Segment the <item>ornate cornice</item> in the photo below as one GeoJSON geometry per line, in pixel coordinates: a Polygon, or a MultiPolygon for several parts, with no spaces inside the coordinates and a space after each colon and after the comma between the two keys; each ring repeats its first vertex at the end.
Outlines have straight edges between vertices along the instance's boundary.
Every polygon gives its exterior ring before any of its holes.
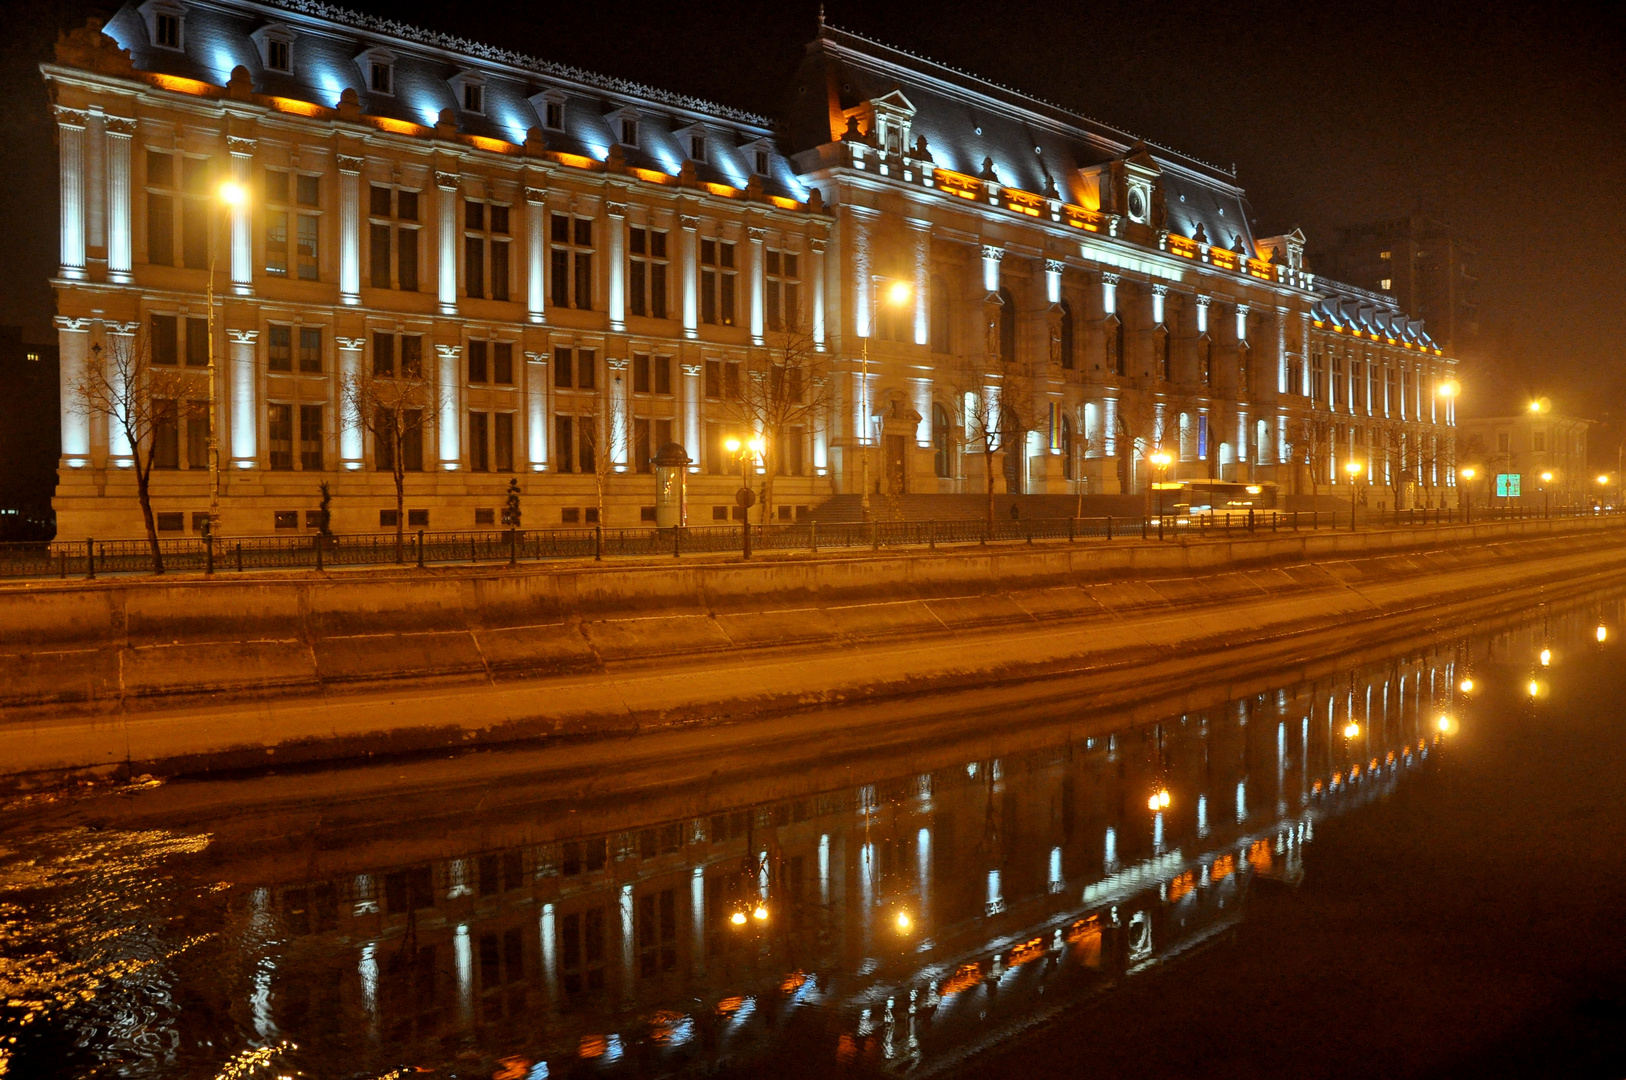
{"type": "Polygon", "coordinates": [[[1109,272],[1102,272],[1102,281],[1103,285],[1108,285],[1116,287],[1120,282],[1120,274],[1109,272]]]}
{"type": "Polygon", "coordinates": [[[681,228],[690,231],[698,230],[699,220],[698,216],[689,215],[680,215],[678,220],[681,228]]]}
{"type": "Polygon", "coordinates": [[[982,245],[982,255],[983,259],[1001,263],[1005,255],[1005,250],[1001,245],[982,245]]]}
{"type": "Polygon", "coordinates": [[[626,216],[627,204],[622,202],[605,202],[605,210],[608,216],[620,218],[626,216]]]}
{"type": "Polygon", "coordinates": [[[767,236],[767,229],[758,227],[748,227],[746,231],[747,237],[749,241],[757,243],[763,243],[767,236]]]}
{"type": "Polygon", "coordinates": [[[1044,268],[1047,273],[1062,273],[1065,269],[1065,261],[1058,259],[1051,259],[1047,258],[1044,264],[1044,268]]]}
{"type": "Polygon", "coordinates": [[[54,107],[54,112],[58,123],[63,126],[83,128],[87,122],[87,114],[85,110],[73,109],[59,105],[54,107]]]}
{"type": "Polygon", "coordinates": [[[341,172],[358,173],[363,169],[364,159],[358,156],[346,155],[336,155],[336,164],[341,172]]]}
{"type": "Polygon", "coordinates": [[[437,187],[447,190],[454,190],[460,185],[460,175],[456,173],[437,171],[434,174],[437,187]]]}
{"type": "Polygon", "coordinates": [[[546,201],[546,189],[528,186],[524,188],[524,196],[527,202],[534,204],[540,204],[546,201]]]}
{"type": "Polygon", "coordinates": [[[104,121],[105,129],[110,136],[119,137],[133,137],[138,128],[138,122],[135,118],[111,116],[105,116],[104,121]]]}
{"type": "Polygon", "coordinates": [[[256,140],[237,136],[227,136],[227,145],[229,153],[236,155],[252,156],[257,145],[256,140]]]}

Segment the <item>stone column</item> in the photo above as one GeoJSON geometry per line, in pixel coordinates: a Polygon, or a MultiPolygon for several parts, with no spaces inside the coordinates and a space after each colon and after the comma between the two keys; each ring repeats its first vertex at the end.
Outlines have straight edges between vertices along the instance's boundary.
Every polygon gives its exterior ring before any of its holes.
{"type": "Polygon", "coordinates": [[[625,330],[626,296],[625,225],[626,203],[606,202],[605,207],[606,214],[607,250],[608,314],[611,330],[617,332],[625,330]]]}
{"type": "MultiPolygon", "coordinates": [[[[535,324],[543,323],[545,313],[547,249],[546,230],[547,209],[545,203],[546,193],[543,189],[527,186],[525,190],[528,236],[527,312],[529,321],[535,324]]],[[[540,461],[546,461],[545,451],[540,461]]],[[[539,460],[533,458],[533,468],[539,460]]],[[[547,358],[543,355],[544,365],[547,358]]]]}
{"type": "Polygon", "coordinates": [[[80,110],[56,107],[60,168],[59,202],[60,206],[60,262],[58,275],[64,279],[81,280],[86,279],[86,220],[84,167],[86,114],[80,110]]]}
{"type": "Polygon", "coordinates": [[[107,152],[107,249],[109,282],[127,285],[132,279],[132,241],[131,144],[137,125],[134,118],[105,117],[107,152]]]}
{"type": "Polygon", "coordinates": [[[997,293],[1000,287],[1000,265],[1005,253],[1003,248],[995,245],[982,245],[982,264],[984,289],[986,293],[997,293]]]}
{"type": "Polygon", "coordinates": [[[914,306],[913,337],[914,343],[923,347],[929,343],[930,323],[930,221],[908,218],[907,223],[911,231],[913,277],[912,282],[914,306]]]}
{"type": "Polygon", "coordinates": [[[700,413],[701,379],[704,365],[697,363],[682,363],[682,381],[680,386],[683,429],[683,443],[692,463],[691,468],[698,469],[702,459],[702,433],[700,413]]]}
{"type": "MultiPolygon", "coordinates": [[[[458,234],[457,221],[459,174],[436,171],[435,176],[439,206],[438,277],[438,297],[440,314],[456,315],[458,307],[458,234]]],[[[454,462],[456,460],[454,435],[454,462]]]]}
{"type": "Polygon", "coordinates": [[[749,327],[753,344],[762,345],[764,341],[765,324],[764,283],[764,243],[767,230],[757,227],[746,228],[747,242],[747,265],[746,269],[749,297],[749,327]]]}
{"type": "Polygon", "coordinates": [[[1199,335],[1209,332],[1208,319],[1211,296],[1199,294],[1195,297],[1197,326],[1197,331],[1199,335]]]}
{"type": "Polygon", "coordinates": [[[257,330],[227,329],[229,358],[225,391],[229,393],[231,462],[232,468],[245,470],[254,468],[258,462],[258,427],[260,418],[258,372],[256,357],[257,330]]]}
{"type": "Polygon", "coordinates": [[[1118,273],[1102,273],[1102,293],[1103,311],[1105,315],[1115,315],[1117,311],[1117,290],[1120,279],[1118,273]]]}
{"type": "MultiPolygon", "coordinates": [[[[338,421],[340,462],[342,470],[357,471],[364,467],[365,447],[363,418],[353,414],[341,399],[338,421]]],[[[340,387],[355,385],[364,361],[365,337],[340,337],[334,338],[339,351],[340,387]]]]}
{"type": "Polygon", "coordinates": [[[826,344],[826,257],[827,240],[813,237],[809,242],[812,292],[811,319],[811,330],[816,350],[823,351],[826,344]]]}
{"type": "Polygon", "coordinates": [[[361,276],[360,172],[364,161],[359,157],[340,155],[337,159],[340,176],[340,239],[339,280],[341,301],[349,306],[360,303],[359,291],[361,276]]]}
{"type": "Polygon", "coordinates": [[[1165,315],[1166,300],[1168,292],[1167,284],[1153,283],[1151,287],[1153,326],[1163,326],[1166,320],[1165,315]]]}
{"type": "Polygon", "coordinates": [[[629,472],[632,419],[630,413],[629,361],[625,358],[607,359],[606,364],[609,395],[608,399],[610,411],[606,419],[610,427],[609,436],[612,460],[617,472],[629,472]]]}
{"type": "Polygon", "coordinates": [[[253,290],[252,199],[247,193],[252,191],[251,172],[255,140],[228,136],[227,141],[232,179],[246,195],[235,205],[229,207],[231,291],[236,295],[243,296],[251,295],[253,290]]]}
{"type": "Polygon", "coordinates": [[[1289,393],[1291,388],[1291,376],[1288,358],[1289,354],[1287,337],[1288,311],[1285,307],[1276,307],[1275,312],[1277,335],[1278,393],[1289,393]]]}
{"type": "Polygon", "coordinates": [[[682,295],[682,324],[685,338],[693,340],[698,337],[698,241],[697,237],[698,217],[680,214],[679,221],[681,230],[680,257],[681,262],[680,271],[682,295]]]}
{"type": "Polygon", "coordinates": [[[549,420],[548,397],[550,378],[547,352],[528,352],[524,353],[526,360],[526,389],[528,436],[528,461],[532,472],[546,471],[548,460],[549,420]]]}
{"type": "Polygon", "coordinates": [[[443,471],[457,471],[461,464],[461,345],[436,344],[437,366],[435,376],[439,407],[437,420],[440,467],[443,471]]]}
{"type": "Polygon", "coordinates": [[[82,468],[90,465],[91,441],[90,417],[82,411],[83,406],[73,389],[82,376],[90,353],[89,319],[58,317],[54,319],[59,335],[59,399],[62,464],[68,468],[82,468]]]}

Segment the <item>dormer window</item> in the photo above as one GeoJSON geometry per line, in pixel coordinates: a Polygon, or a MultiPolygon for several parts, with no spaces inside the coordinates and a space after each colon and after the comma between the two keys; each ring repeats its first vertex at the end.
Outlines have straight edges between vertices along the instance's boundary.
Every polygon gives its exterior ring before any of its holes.
{"type": "Polygon", "coordinates": [[[546,130],[557,131],[564,131],[565,115],[565,96],[557,91],[549,91],[543,94],[533,96],[531,100],[536,108],[546,130]]]}
{"type": "Polygon", "coordinates": [[[368,90],[372,93],[383,95],[394,95],[393,69],[396,58],[394,54],[383,48],[373,48],[357,56],[357,61],[365,77],[368,90]]]}
{"type": "Polygon", "coordinates": [[[755,153],[755,168],[754,170],[757,174],[766,176],[769,171],[769,165],[770,159],[767,151],[758,149],[755,153]]]}
{"type": "Polygon", "coordinates": [[[636,147],[638,143],[638,121],[633,118],[622,118],[620,122],[620,141],[623,145],[636,147]]]}
{"type": "Polygon", "coordinates": [[[690,149],[690,157],[693,161],[704,163],[707,159],[706,152],[707,148],[705,136],[700,135],[691,135],[689,143],[690,149]]]}
{"type": "Polygon", "coordinates": [[[451,80],[457,98],[464,112],[480,115],[484,115],[484,76],[478,73],[466,72],[458,75],[451,80]]]}
{"type": "Polygon", "coordinates": [[[150,40],[156,47],[178,51],[184,50],[184,20],[186,8],[173,0],[149,0],[139,8],[147,22],[150,40]]]}
{"type": "Polygon", "coordinates": [[[297,35],[291,28],[280,24],[273,24],[259,28],[250,35],[259,47],[261,61],[266,70],[287,73],[292,71],[292,45],[297,35]]]}

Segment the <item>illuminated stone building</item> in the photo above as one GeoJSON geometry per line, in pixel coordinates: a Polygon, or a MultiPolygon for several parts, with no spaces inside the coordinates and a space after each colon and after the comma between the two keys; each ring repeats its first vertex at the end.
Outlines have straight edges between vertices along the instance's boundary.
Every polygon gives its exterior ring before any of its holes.
{"type": "MultiPolygon", "coordinates": [[[[346,384],[421,380],[428,402],[402,449],[409,528],[494,528],[510,474],[521,480],[527,528],[593,523],[630,527],[654,521],[653,451],[675,441],[689,455],[688,524],[730,519],[739,466],[725,440],[766,426],[739,406],[765,378],[761,357],[796,353],[798,418],[772,430],[778,520],[840,493],[982,492],[990,469],[1001,491],[1103,495],[1144,490],[1153,448],[1175,455],[1172,474],[1279,483],[1285,489],[1344,482],[1344,458],[1450,485],[1452,406],[1435,395],[1454,363],[1388,299],[1319,279],[1305,267],[1301,234],[1256,237],[1244,193],[1227,172],[979,79],[823,25],[809,47],[779,121],[315,3],[149,0],[65,37],[44,73],[56,108],[61,164],[61,263],[56,279],[63,380],[59,534],[113,536],[140,532],[130,449],[103,417],[76,407],[72,385],[87,361],[136,342],[187,381],[186,400],[214,401],[222,531],[243,536],[313,528],[320,482],[331,486],[337,532],[377,531],[395,525],[394,478],[369,419],[347,406],[346,384]],[[241,205],[222,206],[216,192],[228,178],[248,193],[241,205]]],[[[163,532],[197,530],[210,506],[208,406],[166,412],[152,490],[163,532]]]]}

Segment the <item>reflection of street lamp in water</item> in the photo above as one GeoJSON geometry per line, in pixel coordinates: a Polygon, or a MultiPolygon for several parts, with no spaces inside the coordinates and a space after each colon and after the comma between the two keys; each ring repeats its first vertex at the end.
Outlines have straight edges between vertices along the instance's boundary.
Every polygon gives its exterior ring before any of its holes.
{"type": "MultiPolygon", "coordinates": [[[[863,426],[860,436],[862,485],[861,506],[865,520],[870,516],[870,476],[869,467],[871,424],[869,396],[868,349],[878,321],[880,298],[879,284],[885,279],[878,275],[871,275],[871,296],[869,328],[862,340],[860,399],[861,414],[859,418],[863,426]]],[[[901,280],[892,280],[886,290],[886,301],[893,306],[901,307],[909,301],[912,295],[911,285],[901,280]]]]}

